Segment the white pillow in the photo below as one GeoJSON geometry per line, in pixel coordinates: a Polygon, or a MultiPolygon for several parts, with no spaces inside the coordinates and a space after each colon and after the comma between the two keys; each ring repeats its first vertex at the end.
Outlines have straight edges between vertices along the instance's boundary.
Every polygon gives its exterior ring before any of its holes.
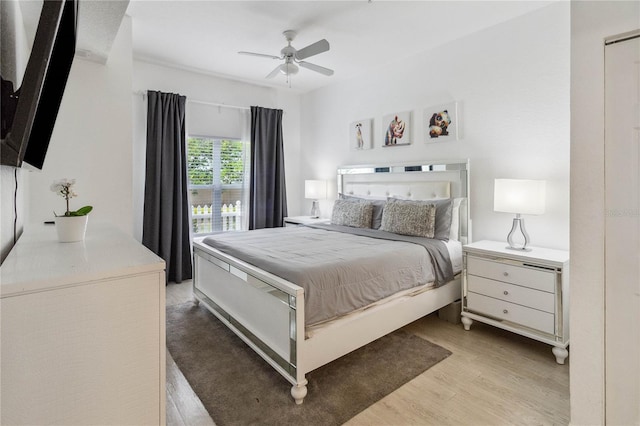
{"type": "Polygon", "coordinates": [[[451,225],[450,230],[449,239],[459,241],[460,235],[461,220],[460,215],[460,208],[464,201],[467,199],[463,197],[461,198],[454,198],[453,201],[452,206],[451,225]]]}

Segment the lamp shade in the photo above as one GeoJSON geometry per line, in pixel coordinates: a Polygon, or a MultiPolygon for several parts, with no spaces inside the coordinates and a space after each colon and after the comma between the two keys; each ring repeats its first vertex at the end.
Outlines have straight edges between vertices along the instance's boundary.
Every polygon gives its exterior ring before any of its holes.
{"type": "Polygon", "coordinates": [[[539,215],[545,213],[546,195],[546,181],[540,180],[504,179],[495,179],[494,190],[494,211],[521,214],[539,215]]]}
{"type": "Polygon", "coordinates": [[[326,181],[322,180],[305,180],[305,199],[313,199],[315,200],[320,199],[325,199],[327,196],[327,188],[326,181]]]}

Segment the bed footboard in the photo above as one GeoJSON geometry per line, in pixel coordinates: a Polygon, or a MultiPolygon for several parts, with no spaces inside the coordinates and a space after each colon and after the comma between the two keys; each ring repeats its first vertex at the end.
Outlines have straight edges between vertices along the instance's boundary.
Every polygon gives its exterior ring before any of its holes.
{"type": "Polygon", "coordinates": [[[230,329],[292,384],[291,394],[297,404],[301,404],[307,393],[307,373],[452,302],[460,297],[460,275],[444,286],[402,299],[395,303],[383,304],[368,310],[338,327],[327,329],[305,340],[304,305],[304,289],[285,280],[195,241],[194,246],[194,273],[193,288],[194,296],[230,329]]]}
{"type": "Polygon", "coordinates": [[[277,277],[259,270],[250,265],[232,258],[213,249],[203,249],[194,244],[194,275],[193,286],[194,296],[229,328],[282,375],[293,384],[291,394],[299,405],[307,393],[305,374],[298,369],[298,342],[304,341],[304,293],[303,289],[277,277]]]}

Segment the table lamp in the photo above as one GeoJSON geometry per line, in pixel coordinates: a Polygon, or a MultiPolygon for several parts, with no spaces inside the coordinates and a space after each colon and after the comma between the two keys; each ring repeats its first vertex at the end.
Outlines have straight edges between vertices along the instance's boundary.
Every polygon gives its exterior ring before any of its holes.
{"type": "Polygon", "coordinates": [[[327,196],[327,188],[326,181],[322,180],[305,180],[305,199],[312,199],[311,218],[318,218],[320,214],[318,199],[325,199],[327,196]]]}
{"type": "Polygon", "coordinates": [[[494,211],[499,212],[516,213],[511,230],[507,237],[508,249],[523,251],[530,251],[531,249],[527,247],[529,240],[529,236],[526,231],[525,227],[524,218],[520,218],[522,214],[539,215],[545,213],[546,187],[546,182],[542,180],[502,179],[495,179],[494,190],[494,211]],[[522,246],[516,245],[513,240],[514,233],[519,229],[524,238],[524,242],[522,246]]]}

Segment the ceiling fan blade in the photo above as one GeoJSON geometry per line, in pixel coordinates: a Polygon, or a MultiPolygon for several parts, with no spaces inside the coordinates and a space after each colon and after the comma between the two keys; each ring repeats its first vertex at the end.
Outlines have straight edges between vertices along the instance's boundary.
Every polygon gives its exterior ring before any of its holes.
{"type": "Polygon", "coordinates": [[[306,62],[301,61],[297,63],[302,67],[309,69],[327,76],[332,76],[334,73],[334,71],[330,69],[314,64],[306,62]]]}
{"type": "Polygon", "coordinates": [[[253,56],[270,58],[273,59],[282,59],[281,57],[272,55],[256,53],[251,52],[239,51],[238,54],[253,56]]]}
{"type": "Polygon", "coordinates": [[[282,65],[278,65],[274,70],[265,77],[266,79],[270,79],[273,78],[280,73],[280,72],[282,65]]]}
{"type": "Polygon", "coordinates": [[[321,40],[297,51],[295,55],[297,59],[302,60],[309,57],[322,53],[329,50],[330,48],[329,42],[325,39],[321,40]]]}

